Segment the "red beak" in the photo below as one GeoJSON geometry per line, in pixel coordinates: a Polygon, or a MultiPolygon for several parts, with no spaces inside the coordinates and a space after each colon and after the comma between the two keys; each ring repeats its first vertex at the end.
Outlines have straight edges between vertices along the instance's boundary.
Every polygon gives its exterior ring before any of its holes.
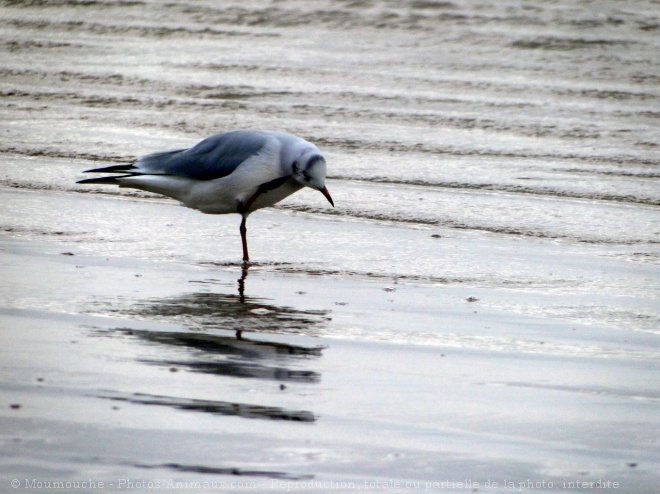
{"type": "Polygon", "coordinates": [[[321,189],[320,190],[333,207],[334,207],[334,203],[330,194],[327,188],[325,187],[324,187],[321,189]]]}

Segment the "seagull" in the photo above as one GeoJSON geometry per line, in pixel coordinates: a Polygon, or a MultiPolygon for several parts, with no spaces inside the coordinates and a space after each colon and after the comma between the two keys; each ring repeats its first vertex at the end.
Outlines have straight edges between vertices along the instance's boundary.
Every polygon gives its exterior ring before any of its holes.
{"type": "Polygon", "coordinates": [[[305,187],[320,191],[334,208],[334,203],[325,185],[326,161],[315,145],[299,137],[284,132],[255,130],[237,130],[220,133],[207,138],[190,148],[155,153],[142,157],[135,164],[117,165],[87,170],[83,173],[105,173],[110,175],[77,181],[81,184],[109,184],[151,192],[174,198],[187,207],[209,214],[239,213],[242,217],[240,227],[244,262],[249,262],[246,222],[248,215],[259,209],[273,205],[305,187]]]}

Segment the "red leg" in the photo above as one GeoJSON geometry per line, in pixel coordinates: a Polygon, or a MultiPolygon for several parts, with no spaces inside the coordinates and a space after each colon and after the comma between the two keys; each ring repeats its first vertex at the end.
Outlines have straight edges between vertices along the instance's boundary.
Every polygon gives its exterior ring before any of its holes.
{"type": "Polygon", "coordinates": [[[243,216],[240,227],[240,231],[242,243],[243,253],[243,261],[247,262],[249,259],[246,232],[247,234],[246,223],[246,216],[243,216]]]}
{"type": "Polygon", "coordinates": [[[291,179],[291,176],[284,176],[260,185],[252,196],[244,203],[239,202],[237,206],[237,212],[243,216],[240,229],[243,251],[243,261],[245,262],[249,261],[246,232],[247,232],[246,225],[246,217],[254,203],[261,194],[264,194],[281,186],[291,179]]]}

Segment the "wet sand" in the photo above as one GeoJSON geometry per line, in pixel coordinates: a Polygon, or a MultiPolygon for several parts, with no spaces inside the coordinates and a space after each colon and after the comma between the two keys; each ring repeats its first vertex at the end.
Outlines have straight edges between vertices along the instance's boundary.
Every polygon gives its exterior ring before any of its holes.
{"type": "MultiPolygon", "coordinates": [[[[2,481],[6,487],[15,478],[24,490],[48,481],[105,483],[103,489],[210,488],[272,491],[374,490],[464,492],[503,492],[540,490],[581,491],[576,485],[616,485],[616,492],[650,492],[658,480],[654,431],[657,424],[657,361],[646,334],[631,334],[498,310],[481,302],[497,292],[454,286],[444,287],[304,272],[256,263],[244,272],[239,264],[190,263],[115,254],[72,232],[4,232],[1,237],[2,301],[2,481]],[[417,343],[406,335],[410,329],[433,336],[417,343]],[[389,335],[399,330],[399,343],[389,335]]],[[[155,217],[194,213],[169,203],[52,192],[3,191],[3,202],[21,194],[25,206],[85,210],[91,219],[116,209],[155,217]]],[[[267,220],[295,228],[319,227],[324,221],[272,211],[267,220]]]]}

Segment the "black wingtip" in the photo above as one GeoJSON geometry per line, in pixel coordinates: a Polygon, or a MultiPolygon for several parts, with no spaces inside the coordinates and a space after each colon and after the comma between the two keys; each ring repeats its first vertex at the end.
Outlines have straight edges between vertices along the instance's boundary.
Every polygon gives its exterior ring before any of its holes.
{"type": "Polygon", "coordinates": [[[81,180],[76,182],[78,184],[105,184],[118,185],[119,183],[116,179],[120,177],[111,176],[113,177],[104,177],[88,179],[81,180]]]}
{"type": "Polygon", "coordinates": [[[82,173],[127,173],[136,170],[136,167],[131,164],[129,165],[115,165],[107,167],[98,168],[86,170],[82,173]]]}

